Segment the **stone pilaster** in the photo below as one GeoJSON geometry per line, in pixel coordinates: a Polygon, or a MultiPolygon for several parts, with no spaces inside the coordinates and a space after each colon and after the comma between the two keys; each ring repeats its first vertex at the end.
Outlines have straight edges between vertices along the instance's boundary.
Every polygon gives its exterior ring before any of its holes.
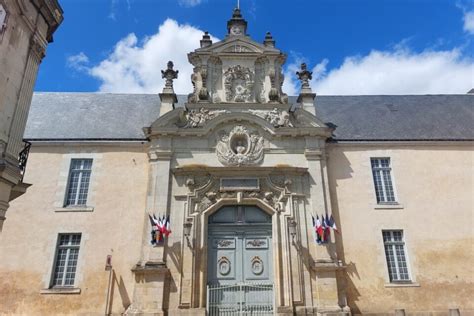
{"type": "Polygon", "coordinates": [[[22,149],[23,145],[23,133],[25,128],[29,110],[33,93],[33,89],[36,79],[39,65],[45,55],[45,50],[46,44],[38,37],[33,35],[30,41],[30,49],[24,74],[22,79],[19,97],[18,98],[9,134],[9,141],[6,148],[7,155],[17,158],[19,153],[22,149]]]}
{"type": "Polygon", "coordinates": [[[166,289],[168,289],[169,270],[166,265],[165,250],[166,244],[154,246],[150,245],[150,236],[151,226],[148,219],[148,214],[152,213],[158,216],[169,214],[168,206],[170,172],[170,167],[172,152],[165,148],[169,148],[170,143],[170,139],[161,139],[158,147],[150,149],[149,156],[150,165],[149,182],[146,207],[144,211],[144,221],[142,251],[142,258],[132,270],[135,275],[136,280],[132,304],[125,314],[132,315],[164,315],[166,289]]]}
{"type": "MultiPolygon", "coordinates": [[[[336,257],[334,236],[332,234],[331,239],[328,243],[320,245],[313,243],[310,244],[309,249],[312,259],[310,263],[312,271],[313,287],[312,285],[313,297],[318,313],[326,313],[343,312],[339,306],[339,300],[337,278],[337,271],[342,268],[336,257]]],[[[324,151],[320,144],[316,144],[317,140],[307,139],[307,148],[305,154],[307,159],[310,179],[310,205],[313,215],[317,215],[331,216],[331,206],[328,186],[325,156],[324,151]]]]}

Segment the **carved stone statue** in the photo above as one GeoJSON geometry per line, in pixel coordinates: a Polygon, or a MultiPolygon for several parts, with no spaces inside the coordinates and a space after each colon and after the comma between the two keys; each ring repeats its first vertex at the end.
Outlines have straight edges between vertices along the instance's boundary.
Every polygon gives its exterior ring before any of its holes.
{"type": "Polygon", "coordinates": [[[250,132],[247,127],[240,125],[233,127],[229,134],[222,132],[219,136],[219,140],[216,147],[216,152],[220,162],[225,165],[235,165],[239,166],[249,164],[256,164],[262,161],[263,157],[263,149],[264,141],[263,137],[254,132],[250,132]]]}
{"type": "Polygon", "coordinates": [[[302,89],[306,89],[310,88],[309,82],[312,78],[312,72],[309,71],[308,72],[306,63],[302,63],[301,66],[301,71],[296,72],[297,75],[299,80],[301,81],[301,87],[302,89]]]}
{"type": "Polygon", "coordinates": [[[191,80],[193,87],[193,92],[188,95],[188,102],[191,103],[196,103],[198,100],[198,96],[199,90],[202,85],[202,78],[199,72],[197,67],[194,67],[193,72],[191,75],[191,80]]]}
{"type": "Polygon", "coordinates": [[[162,74],[162,78],[166,79],[165,86],[163,90],[164,93],[174,93],[173,86],[173,80],[178,78],[178,70],[174,70],[173,67],[174,65],[172,61],[167,62],[167,69],[161,71],[162,74]]]}

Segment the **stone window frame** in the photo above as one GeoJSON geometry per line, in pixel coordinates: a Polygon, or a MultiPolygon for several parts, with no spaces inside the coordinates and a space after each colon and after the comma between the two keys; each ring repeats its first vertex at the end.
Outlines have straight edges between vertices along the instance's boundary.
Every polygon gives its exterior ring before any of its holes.
{"type": "Polygon", "coordinates": [[[367,187],[367,191],[372,197],[372,206],[374,209],[387,210],[400,210],[405,208],[405,207],[400,198],[398,190],[396,175],[396,162],[398,157],[397,153],[387,149],[383,149],[379,150],[369,150],[366,155],[366,159],[363,163],[363,166],[370,172],[366,175],[370,178],[371,187],[367,187]],[[390,158],[391,177],[395,201],[394,203],[377,203],[377,199],[376,195],[374,179],[373,178],[372,165],[371,160],[374,158],[390,158]]]}
{"type": "Polygon", "coordinates": [[[50,288],[74,288],[76,280],[77,265],[81,251],[81,244],[82,234],[79,232],[74,232],[72,233],[59,233],[57,239],[55,254],[53,264],[53,268],[51,276],[50,288]],[[67,254],[64,263],[64,269],[61,273],[61,284],[56,284],[56,269],[60,260],[59,254],[61,249],[65,249],[67,254]],[[69,273],[68,269],[74,260],[75,260],[74,278],[69,278],[72,279],[72,284],[64,284],[68,281],[67,274],[69,273]],[[71,251],[77,249],[77,259],[70,258],[71,251]],[[61,245],[60,242],[63,237],[67,237],[68,243],[65,245],[61,245]],[[74,236],[79,236],[79,244],[70,243],[74,241],[74,236]]]}
{"type": "Polygon", "coordinates": [[[91,173],[93,165],[94,160],[89,158],[87,159],[82,158],[80,159],[76,158],[72,158],[70,162],[70,168],[67,183],[64,202],[64,207],[82,207],[87,206],[87,199],[89,195],[90,181],[91,173]],[[86,203],[80,203],[79,200],[85,200],[81,196],[82,188],[84,191],[85,199],[86,203]],[[71,192],[71,187],[76,186],[74,192],[71,192]],[[77,177],[73,177],[74,174],[77,177]],[[89,174],[87,178],[87,173],[89,174]]]}
{"type": "Polygon", "coordinates": [[[398,204],[398,199],[395,187],[393,176],[393,170],[392,166],[393,162],[390,157],[371,157],[371,169],[373,178],[374,188],[377,204],[382,205],[393,205],[398,204]],[[380,179],[381,183],[378,184],[376,183],[374,173],[378,171],[380,172],[387,171],[388,173],[388,179],[386,183],[383,174],[379,174],[380,179]],[[378,162],[387,161],[389,166],[382,166],[380,165],[374,166],[374,161],[380,161],[378,162]],[[379,200],[377,196],[377,191],[382,190],[383,200],[379,200]],[[393,197],[393,201],[389,201],[388,199],[393,197]],[[392,190],[392,194],[388,193],[392,190]]]}
{"type": "Polygon", "coordinates": [[[45,254],[49,259],[45,261],[43,270],[48,271],[43,275],[42,282],[43,285],[40,294],[45,295],[52,295],[56,294],[61,295],[65,295],[70,294],[75,295],[81,293],[81,286],[83,282],[84,276],[83,274],[85,266],[85,258],[87,255],[87,245],[90,237],[88,233],[81,230],[75,223],[68,223],[68,224],[60,226],[58,230],[51,232],[46,240],[47,247],[45,254]],[[61,234],[74,234],[77,233],[81,233],[80,250],[78,260],[77,262],[75,278],[73,287],[52,287],[52,279],[54,275],[54,270],[56,262],[56,254],[58,239],[61,234]]]}
{"type": "Polygon", "coordinates": [[[412,256],[412,249],[409,247],[410,243],[410,236],[408,230],[399,226],[385,225],[381,225],[373,231],[377,236],[379,242],[377,242],[377,250],[378,256],[377,263],[380,267],[384,267],[379,271],[383,274],[383,278],[385,281],[384,287],[387,288],[420,287],[420,285],[417,281],[416,274],[417,274],[416,263],[416,257],[412,256]],[[403,231],[403,236],[405,255],[405,259],[407,263],[407,267],[410,280],[406,281],[398,281],[392,282],[390,279],[387,261],[385,251],[385,244],[383,238],[383,231],[403,231]]]}
{"type": "Polygon", "coordinates": [[[101,163],[103,155],[96,152],[90,152],[83,151],[81,152],[71,152],[63,155],[60,168],[54,205],[55,212],[90,212],[94,211],[96,194],[98,186],[98,178],[100,175],[101,163]],[[72,159],[92,159],[91,177],[90,175],[88,194],[86,205],[77,205],[65,206],[71,165],[72,159]]]}

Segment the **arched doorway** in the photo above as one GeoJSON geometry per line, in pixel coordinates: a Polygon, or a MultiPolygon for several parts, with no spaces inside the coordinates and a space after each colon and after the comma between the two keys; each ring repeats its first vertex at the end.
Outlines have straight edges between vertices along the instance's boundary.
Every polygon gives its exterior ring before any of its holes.
{"type": "Polygon", "coordinates": [[[241,315],[253,315],[256,311],[260,315],[273,314],[273,272],[272,249],[272,217],[257,206],[244,205],[224,206],[208,218],[208,304],[207,304],[209,315],[231,315],[235,313],[241,315]]]}

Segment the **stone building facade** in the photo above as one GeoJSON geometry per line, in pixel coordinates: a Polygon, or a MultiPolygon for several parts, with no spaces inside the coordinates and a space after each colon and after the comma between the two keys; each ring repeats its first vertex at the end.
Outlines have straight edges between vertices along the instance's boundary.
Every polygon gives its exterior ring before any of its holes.
{"type": "Polygon", "coordinates": [[[261,45],[247,36],[247,24],[237,8],[228,22],[228,36],[215,44],[205,33],[199,48],[187,55],[195,70],[191,79],[195,89],[187,96],[176,96],[172,81],[180,74],[170,62],[162,73],[167,85],[159,95],[97,94],[93,93],[35,93],[25,137],[33,144],[25,180],[34,183],[28,194],[15,200],[0,243],[0,294],[3,299],[0,313],[20,314],[235,315],[335,315],[368,314],[468,315],[474,313],[472,253],[473,166],[473,95],[399,96],[316,96],[309,86],[311,75],[304,64],[297,75],[301,82],[301,93],[295,98],[282,92],[282,66],[287,55],[278,50],[269,32],[261,45]],[[162,241],[157,231],[151,231],[156,219],[169,218],[162,241]],[[324,217],[330,227],[319,238],[316,227],[324,217]]]}
{"type": "Polygon", "coordinates": [[[61,8],[56,0],[0,0],[0,233],[3,226],[10,201],[25,193],[29,184],[23,182],[22,179],[28,153],[29,145],[23,142],[23,135],[27,119],[38,68],[44,56],[47,44],[52,41],[52,36],[63,19],[61,8]]]}

